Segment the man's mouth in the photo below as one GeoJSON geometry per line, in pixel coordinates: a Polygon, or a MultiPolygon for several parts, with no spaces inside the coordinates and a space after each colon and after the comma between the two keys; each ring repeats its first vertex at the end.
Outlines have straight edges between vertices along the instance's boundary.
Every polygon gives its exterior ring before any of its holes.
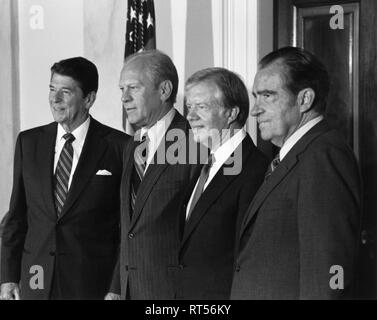
{"type": "Polygon", "coordinates": [[[53,106],[53,109],[58,112],[60,112],[65,111],[65,107],[59,106],[53,106]]]}
{"type": "Polygon", "coordinates": [[[132,107],[134,108],[125,108],[126,112],[129,113],[130,113],[136,110],[136,108],[132,107]]]}
{"type": "Polygon", "coordinates": [[[200,125],[192,125],[192,129],[194,130],[198,130],[204,128],[204,126],[200,125]]]}
{"type": "Polygon", "coordinates": [[[260,126],[267,123],[267,121],[259,121],[258,119],[258,125],[260,126]]]}

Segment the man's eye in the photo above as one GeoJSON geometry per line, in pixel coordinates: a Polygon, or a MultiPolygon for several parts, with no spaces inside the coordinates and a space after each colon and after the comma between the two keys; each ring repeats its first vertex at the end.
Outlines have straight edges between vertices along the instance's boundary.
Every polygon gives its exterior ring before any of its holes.
{"type": "Polygon", "coordinates": [[[263,94],[264,99],[265,98],[268,98],[272,95],[268,93],[264,93],[266,94],[263,94]]]}

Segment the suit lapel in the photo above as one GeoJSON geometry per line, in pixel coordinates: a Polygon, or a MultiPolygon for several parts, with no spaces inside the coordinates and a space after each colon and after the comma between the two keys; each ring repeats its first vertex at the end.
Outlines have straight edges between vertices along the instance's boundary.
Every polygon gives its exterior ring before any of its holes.
{"type": "Polygon", "coordinates": [[[92,178],[99,162],[107,149],[108,145],[102,137],[104,133],[99,122],[98,122],[92,118],[90,124],[80,157],[74,174],[69,192],[60,217],[61,219],[66,214],[78,198],[91,178],[92,178]]]}
{"type": "MultiPolygon", "coordinates": [[[[242,173],[242,171],[237,175],[224,175],[223,172],[225,166],[223,165],[218,171],[201,196],[198,201],[194,209],[190,218],[185,225],[184,232],[181,244],[181,248],[183,248],[186,242],[201,220],[205,215],[208,211],[212,204],[222,195],[224,191],[232,182],[235,179],[242,173]]],[[[250,137],[247,135],[242,142],[242,144],[237,148],[242,148],[242,167],[243,167],[252,153],[254,146],[252,142],[250,137]]]]}
{"type": "Polygon", "coordinates": [[[253,217],[266,198],[272,191],[284,178],[289,172],[297,163],[297,157],[289,157],[289,159],[284,159],[281,163],[275,170],[268,180],[262,184],[251,203],[248,210],[247,209],[247,214],[242,225],[241,229],[241,233],[242,233],[247,224],[251,221],[253,217]]]}
{"type": "MultiPolygon", "coordinates": [[[[150,164],[147,169],[145,173],[144,177],[140,184],[137,195],[134,211],[132,218],[131,224],[131,228],[135,225],[150,194],[154,186],[157,182],[161,174],[166,170],[169,165],[165,160],[163,164],[158,164],[156,158],[157,154],[165,153],[173,143],[180,143],[182,148],[186,141],[181,139],[176,142],[166,140],[166,133],[170,130],[175,129],[179,129],[187,132],[188,127],[186,121],[177,111],[175,116],[172,122],[164,136],[154,156],[154,164],[150,164]]],[[[127,165],[131,167],[131,164],[127,165]]]]}
{"type": "Polygon", "coordinates": [[[321,122],[316,125],[305,134],[294,146],[275,170],[268,180],[262,184],[250,205],[247,211],[241,227],[240,236],[241,237],[247,226],[252,220],[254,216],[258,211],[261,206],[267,197],[280,183],[292,169],[296,166],[299,161],[299,156],[308,146],[313,140],[321,134],[329,129],[326,121],[322,120],[321,122]]]}
{"type": "Polygon", "coordinates": [[[36,153],[36,162],[40,176],[41,189],[46,207],[46,211],[55,221],[57,217],[54,200],[54,195],[53,170],[55,150],[55,146],[57,131],[57,123],[55,122],[47,126],[38,141],[36,153]]]}
{"type": "Polygon", "coordinates": [[[125,217],[129,225],[130,222],[132,209],[131,204],[132,199],[131,194],[131,190],[132,176],[134,168],[134,157],[133,157],[135,149],[139,143],[133,139],[128,145],[124,153],[124,167],[122,176],[121,187],[121,200],[124,195],[124,201],[127,208],[125,217]]]}

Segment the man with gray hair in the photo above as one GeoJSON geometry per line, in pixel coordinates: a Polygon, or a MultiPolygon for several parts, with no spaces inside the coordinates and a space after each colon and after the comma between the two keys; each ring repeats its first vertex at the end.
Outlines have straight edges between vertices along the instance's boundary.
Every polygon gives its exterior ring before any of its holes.
{"type": "Polygon", "coordinates": [[[351,149],[337,132],[329,126],[325,118],[326,102],[329,89],[329,77],[325,67],[313,54],[301,48],[285,47],[271,53],[262,59],[254,81],[253,92],[255,103],[251,114],[257,118],[262,139],[270,141],[281,148],[266,173],[266,180],[255,196],[245,215],[238,242],[239,247],[231,295],[231,299],[329,299],[352,298],[354,293],[354,281],[360,226],[360,205],[361,199],[359,171],[355,157],[351,149]]]}
{"type": "Polygon", "coordinates": [[[267,159],[255,146],[252,140],[243,128],[249,115],[249,99],[247,89],[242,80],[235,73],[223,68],[208,68],[197,72],[188,79],[185,86],[185,102],[188,112],[187,117],[193,130],[195,140],[203,144],[210,149],[211,156],[209,164],[203,166],[199,179],[193,180],[189,190],[193,189],[186,198],[186,206],[184,206],[185,223],[183,235],[179,253],[180,264],[184,267],[176,271],[177,299],[229,299],[233,271],[235,244],[238,229],[244,213],[263,180],[267,165],[267,159]]]}
{"type": "Polygon", "coordinates": [[[120,79],[120,88],[122,92],[122,102],[129,121],[139,129],[136,133],[135,140],[124,153],[124,167],[121,186],[121,241],[119,261],[107,299],[118,299],[120,293],[122,298],[131,299],[174,299],[172,275],[175,269],[179,269],[178,257],[179,241],[179,206],[187,188],[187,182],[199,174],[200,168],[184,159],[178,163],[172,164],[168,153],[172,150],[173,145],[177,146],[176,151],[185,156],[188,143],[189,123],[174,108],[178,87],[178,76],[174,64],[167,55],[157,50],[150,50],[137,53],[127,58],[122,69],[120,79]],[[171,132],[177,133],[175,142],[171,138],[171,132]]]}

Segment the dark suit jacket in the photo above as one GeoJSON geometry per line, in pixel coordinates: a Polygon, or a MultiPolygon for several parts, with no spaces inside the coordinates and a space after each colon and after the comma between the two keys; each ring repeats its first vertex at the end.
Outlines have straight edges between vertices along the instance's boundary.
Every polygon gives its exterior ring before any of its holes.
{"type": "Polygon", "coordinates": [[[119,243],[119,191],[122,168],[122,154],[128,137],[123,133],[103,125],[92,118],[80,158],[74,174],[68,196],[60,218],[58,220],[54,205],[53,188],[53,170],[55,143],[57,131],[57,122],[20,133],[16,145],[13,188],[9,213],[3,232],[1,256],[1,282],[21,282],[21,298],[26,299],[48,299],[51,293],[56,299],[103,299],[107,291],[116,260],[119,243]],[[34,274],[30,268],[35,265],[43,267],[43,289],[32,289],[29,283],[34,274]],[[96,171],[105,169],[113,174],[110,176],[96,175],[96,171]]]}
{"type": "MultiPolygon", "coordinates": [[[[267,159],[254,145],[248,134],[235,151],[232,158],[237,157],[242,170],[236,174],[230,175],[224,175],[225,163],[216,174],[207,187],[198,201],[190,217],[185,226],[179,254],[179,261],[183,268],[176,271],[177,299],[229,299],[233,272],[236,234],[244,214],[254,195],[263,181],[268,163],[267,159]]],[[[184,217],[187,211],[185,205],[183,212],[184,217]]],[[[192,192],[186,197],[189,201],[192,192]]],[[[193,181],[194,187],[197,181],[193,181]]]]}
{"type": "Polygon", "coordinates": [[[358,168],[353,152],[335,130],[330,129],[325,121],[321,121],[305,134],[289,152],[255,196],[245,215],[240,236],[240,246],[231,294],[231,299],[320,299],[347,298],[352,296],[360,223],[360,181],[358,168]],[[330,273],[331,266],[342,266],[344,273],[344,290],[333,290],[330,285],[332,276],[341,276],[338,271],[330,273]]]}
{"type": "MultiPolygon", "coordinates": [[[[186,119],[177,112],[167,132],[175,129],[180,131],[182,137],[177,141],[169,141],[166,134],[155,155],[155,163],[149,165],[138,190],[134,214],[131,213],[131,179],[134,163],[133,151],[138,143],[131,144],[125,153],[124,162],[124,167],[121,186],[121,239],[120,258],[110,291],[115,293],[119,292],[120,283],[122,298],[126,298],[126,293],[128,289],[127,299],[173,299],[174,295],[172,274],[179,266],[178,261],[179,239],[179,208],[189,181],[200,173],[199,165],[181,164],[170,164],[164,160],[156,163],[156,154],[165,156],[165,151],[173,150],[177,146],[178,153],[187,150],[189,125],[186,119]]],[[[188,151],[180,154],[189,157],[188,151]]]]}

